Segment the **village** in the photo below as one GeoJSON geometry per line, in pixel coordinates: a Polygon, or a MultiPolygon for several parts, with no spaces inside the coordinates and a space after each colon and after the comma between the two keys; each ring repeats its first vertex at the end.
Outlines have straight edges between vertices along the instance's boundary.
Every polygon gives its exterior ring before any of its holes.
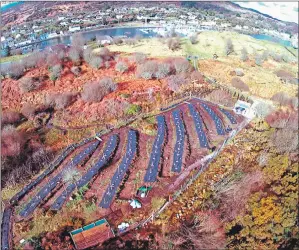
{"type": "Polygon", "coordinates": [[[72,12],[53,16],[47,16],[40,19],[27,21],[21,24],[13,25],[8,25],[2,31],[1,42],[2,56],[26,53],[34,50],[33,44],[45,41],[46,40],[70,35],[74,33],[125,25],[134,26],[159,27],[158,34],[162,36],[175,27],[178,32],[183,35],[187,35],[204,30],[231,31],[235,31],[245,34],[264,34],[279,38],[291,42],[295,48],[298,43],[298,35],[285,28],[286,31],[278,31],[273,28],[271,24],[262,22],[263,20],[252,22],[244,20],[249,20],[252,14],[242,13],[237,16],[224,13],[216,16],[213,11],[200,11],[194,8],[183,8],[174,4],[166,5],[160,8],[153,6],[139,6],[132,3],[127,5],[106,5],[106,10],[96,10],[96,8],[86,12],[78,10],[77,13],[72,12]]]}

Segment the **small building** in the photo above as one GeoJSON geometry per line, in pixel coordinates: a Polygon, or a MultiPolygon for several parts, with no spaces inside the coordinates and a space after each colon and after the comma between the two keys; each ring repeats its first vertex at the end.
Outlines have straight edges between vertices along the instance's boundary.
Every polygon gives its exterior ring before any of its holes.
{"type": "Polygon", "coordinates": [[[235,105],[233,111],[238,114],[240,114],[248,118],[253,118],[255,115],[255,113],[253,109],[252,110],[252,105],[250,103],[239,100],[235,103],[235,105]]]}
{"type": "Polygon", "coordinates": [[[115,235],[107,220],[105,218],[95,222],[82,227],[82,228],[77,229],[70,232],[70,235],[74,243],[77,250],[81,250],[93,247],[102,243],[110,238],[115,236],[115,235]]]}

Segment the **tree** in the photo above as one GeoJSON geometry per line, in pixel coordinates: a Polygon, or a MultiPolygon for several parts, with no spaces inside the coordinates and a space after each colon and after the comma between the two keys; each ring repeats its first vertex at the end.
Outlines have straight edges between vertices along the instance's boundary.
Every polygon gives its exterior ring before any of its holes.
{"type": "Polygon", "coordinates": [[[241,60],[243,61],[247,61],[248,59],[248,54],[247,49],[243,47],[241,51],[241,60]]]}
{"type": "Polygon", "coordinates": [[[124,62],[121,61],[119,62],[115,65],[115,70],[119,72],[123,73],[128,71],[128,65],[124,62]]]}
{"type": "Polygon", "coordinates": [[[232,42],[230,38],[226,40],[225,43],[225,48],[224,46],[225,53],[227,56],[234,52],[234,47],[232,42]]]}

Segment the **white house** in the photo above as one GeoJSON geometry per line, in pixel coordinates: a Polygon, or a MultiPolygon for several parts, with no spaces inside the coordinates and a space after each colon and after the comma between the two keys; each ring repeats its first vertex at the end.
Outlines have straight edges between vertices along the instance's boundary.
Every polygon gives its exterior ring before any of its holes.
{"type": "Polygon", "coordinates": [[[79,31],[80,30],[80,26],[72,26],[74,27],[69,27],[69,31],[72,32],[79,31]]]}

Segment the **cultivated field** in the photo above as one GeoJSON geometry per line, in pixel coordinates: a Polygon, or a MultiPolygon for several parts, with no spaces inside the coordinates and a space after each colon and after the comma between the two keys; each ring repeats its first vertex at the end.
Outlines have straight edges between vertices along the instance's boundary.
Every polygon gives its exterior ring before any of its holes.
{"type": "MultiPolygon", "coordinates": [[[[69,146],[60,163],[56,160],[49,168],[22,191],[14,196],[10,202],[14,207],[14,213],[11,219],[13,223],[7,223],[7,228],[13,227],[14,235],[18,235],[13,240],[16,245],[21,238],[33,237],[39,230],[48,231],[54,231],[61,227],[69,225],[68,230],[78,227],[78,223],[70,223],[68,219],[59,221],[63,218],[70,218],[74,221],[79,220],[85,224],[93,221],[97,218],[109,217],[112,211],[121,211],[122,217],[118,220],[127,221],[132,226],[147,217],[161,206],[178,190],[183,182],[191,173],[188,167],[219,148],[228,137],[231,131],[237,128],[244,118],[235,114],[230,110],[224,109],[200,99],[194,98],[173,107],[159,114],[156,118],[157,133],[154,137],[142,133],[134,127],[122,127],[100,137],[100,141],[94,138],[83,141],[80,145],[69,146]],[[148,195],[142,199],[137,193],[137,189],[143,186],[152,187],[148,195]],[[128,201],[134,197],[142,204],[142,208],[136,210],[131,207],[128,201]],[[67,174],[72,176],[66,180],[67,174]],[[30,222],[31,217],[35,219],[30,222]]],[[[117,220],[109,222],[117,232],[117,220]]],[[[10,213],[7,209],[7,217],[10,217],[10,213]]],[[[6,237],[10,237],[7,232],[6,237]]]]}

